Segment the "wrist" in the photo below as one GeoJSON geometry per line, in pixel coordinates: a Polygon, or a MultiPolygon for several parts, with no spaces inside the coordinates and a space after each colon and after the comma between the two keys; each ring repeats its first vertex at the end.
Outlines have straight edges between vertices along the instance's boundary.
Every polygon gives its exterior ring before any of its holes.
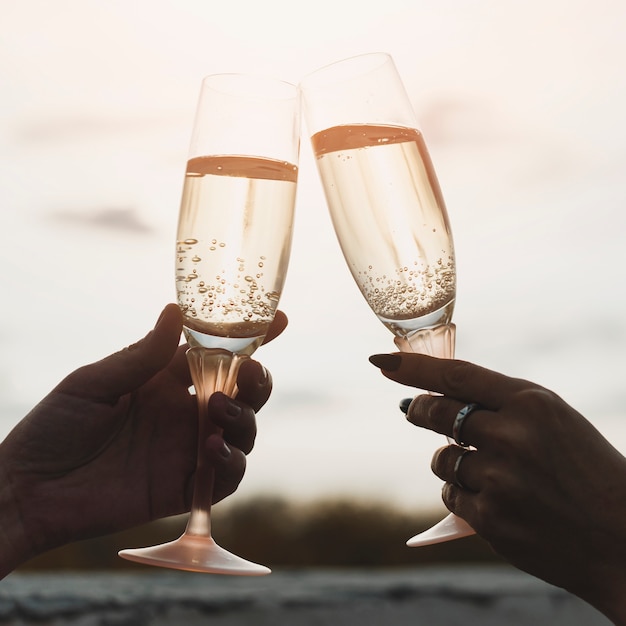
{"type": "Polygon", "coordinates": [[[622,510],[615,506],[607,505],[603,515],[598,514],[596,522],[598,527],[588,531],[585,564],[580,570],[577,584],[570,590],[596,608],[617,625],[626,626],[626,570],[623,565],[626,560],[626,541],[623,536],[623,529],[626,525],[626,507],[622,510]]]}

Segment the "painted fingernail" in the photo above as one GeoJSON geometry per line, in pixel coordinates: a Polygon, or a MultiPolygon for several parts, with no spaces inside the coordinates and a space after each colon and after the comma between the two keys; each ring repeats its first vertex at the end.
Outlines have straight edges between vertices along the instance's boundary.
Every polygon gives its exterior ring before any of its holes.
{"type": "Polygon", "coordinates": [[[268,378],[269,376],[267,371],[265,367],[261,365],[261,372],[259,378],[259,386],[263,386],[267,384],[268,378]]]}
{"type": "Polygon", "coordinates": [[[386,371],[395,371],[400,367],[402,359],[400,355],[396,354],[377,354],[369,357],[369,361],[374,365],[379,368],[386,371]]]}
{"type": "Polygon", "coordinates": [[[400,401],[399,406],[400,410],[406,415],[408,413],[409,407],[413,399],[411,398],[405,398],[400,401]]]}
{"type": "Polygon", "coordinates": [[[225,459],[229,458],[231,454],[231,450],[228,445],[227,445],[224,441],[220,450],[220,455],[225,459]]]}

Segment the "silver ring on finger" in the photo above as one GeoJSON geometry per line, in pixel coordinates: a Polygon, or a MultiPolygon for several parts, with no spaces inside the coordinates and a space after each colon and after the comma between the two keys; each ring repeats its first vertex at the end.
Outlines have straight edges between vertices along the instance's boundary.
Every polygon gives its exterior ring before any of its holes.
{"type": "Polygon", "coordinates": [[[453,439],[459,446],[466,447],[469,445],[462,441],[462,429],[465,421],[472,412],[480,408],[479,404],[475,403],[469,403],[462,408],[456,415],[453,423],[452,434],[453,439]]]}
{"type": "Polygon", "coordinates": [[[457,458],[455,462],[453,472],[454,484],[460,488],[464,490],[470,490],[468,486],[464,484],[459,475],[459,472],[462,462],[467,454],[474,452],[469,449],[465,449],[457,458]]]}

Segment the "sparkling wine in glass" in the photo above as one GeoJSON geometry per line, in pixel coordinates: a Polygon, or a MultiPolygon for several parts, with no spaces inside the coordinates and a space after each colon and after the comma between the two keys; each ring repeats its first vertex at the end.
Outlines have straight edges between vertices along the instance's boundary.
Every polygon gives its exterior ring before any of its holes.
{"type": "MultiPolygon", "coordinates": [[[[348,266],[362,294],[380,321],[393,333],[399,351],[423,353],[446,358],[454,357],[455,325],[451,322],[456,296],[456,269],[453,242],[447,212],[435,172],[408,96],[391,56],[384,53],[371,53],[336,62],[307,76],[300,84],[308,130],[334,228],[348,266]]],[[[472,534],[473,530],[460,518],[450,514],[442,522],[408,541],[408,545],[428,545],[472,534]]]]}
{"type": "Polygon", "coordinates": [[[191,513],[184,534],[174,541],[153,547],[122,550],[119,556],[141,563],[191,571],[243,575],[263,575],[271,571],[266,567],[243,559],[222,548],[212,539],[210,514],[213,495],[214,472],[204,458],[203,445],[209,435],[219,431],[208,415],[208,398],[217,390],[234,397],[238,368],[261,344],[275,315],[286,275],[291,245],[298,167],[299,135],[298,91],[294,85],[271,79],[241,74],[220,74],[206,77],[202,83],[182,195],[176,243],[175,277],[177,300],[183,314],[183,330],[189,346],[187,357],[197,398],[199,418],[198,456],[191,513]]]}

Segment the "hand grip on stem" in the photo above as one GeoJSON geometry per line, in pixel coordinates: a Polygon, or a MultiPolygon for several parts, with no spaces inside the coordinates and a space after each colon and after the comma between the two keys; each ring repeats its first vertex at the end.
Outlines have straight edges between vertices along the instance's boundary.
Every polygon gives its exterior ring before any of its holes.
{"type": "Polygon", "coordinates": [[[210,511],[213,498],[214,476],[214,468],[206,462],[205,442],[213,434],[221,433],[221,429],[212,422],[208,413],[208,402],[211,395],[219,391],[233,398],[237,391],[237,376],[241,363],[250,357],[243,355],[237,355],[222,349],[209,349],[201,347],[193,347],[188,350],[186,354],[197,398],[198,410],[198,446],[197,463],[192,506],[186,531],[188,535],[211,536],[210,511]]]}
{"type": "MultiPolygon", "coordinates": [[[[409,352],[425,354],[441,358],[454,358],[456,326],[451,323],[420,330],[407,337],[396,337],[394,341],[400,352],[409,352]]],[[[449,514],[441,521],[431,528],[416,535],[407,541],[407,546],[416,547],[435,544],[472,535],[476,532],[462,519],[453,514],[449,514]]],[[[454,442],[447,438],[450,443],[454,442]]]]}

